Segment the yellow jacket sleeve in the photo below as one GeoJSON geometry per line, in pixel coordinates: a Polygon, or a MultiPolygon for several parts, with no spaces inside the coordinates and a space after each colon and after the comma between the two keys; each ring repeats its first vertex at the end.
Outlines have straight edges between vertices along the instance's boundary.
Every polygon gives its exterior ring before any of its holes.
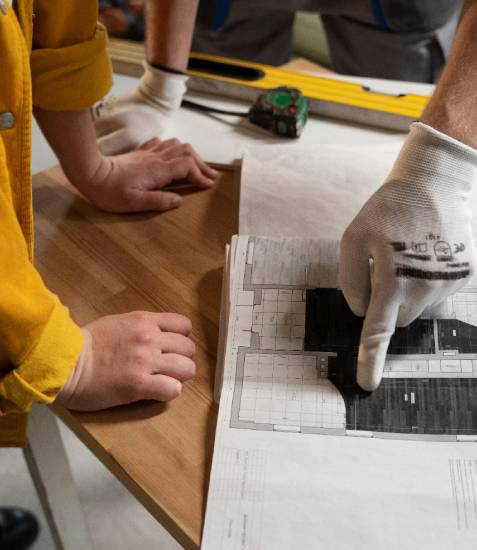
{"type": "Polygon", "coordinates": [[[0,362],[0,416],[29,411],[33,402],[50,403],[64,384],[77,361],[83,344],[82,330],[71,320],[67,309],[61,305],[57,297],[47,289],[29,259],[28,247],[15,214],[8,191],[9,183],[6,158],[3,143],[0,138],[0,362]]]}
{"type": "Polygon", "coordinates": [[[107,36],[105,28],[97,23],[98,6],[96,1],[73,0],[34,0],[34,19],[31,64],[33,104],[41,108],[52,110],[73,110],[87,108],[106,95],[112,84],[112,74],[110,60],[106,50],[107,36]]]}

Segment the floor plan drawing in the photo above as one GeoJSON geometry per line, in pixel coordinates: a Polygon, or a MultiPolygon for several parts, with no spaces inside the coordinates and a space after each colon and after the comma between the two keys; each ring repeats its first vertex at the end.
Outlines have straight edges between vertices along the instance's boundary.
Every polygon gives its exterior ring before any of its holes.
{"type": "Polygon", "coordinates": [[[353,315],[336,285],[336,272],[317,263],[312,241],[309,250],[278,255],[282,263],[276,268],[278,242],[258,237],[248,237],[243,277],[236,294],[235,317],[233,340],[236,351],[235,385],[230,422],[231,428],[373,437],[419,438],[461,441],[477,440],[477,287],[471,286],[449,298],[437,319],[424,316],[408,327],[397,329],[391,341],[382,382],[378,389],[370,394],[360,391],[355,382],[356,361],[362,320],[353,315]]]}
{"type": "Polygon", "coordinates": [[[410,327],[398,329],[390,345],[382,384],[372,395],[358,390],[355,381],[355,365],[362,320],[352,315],[338,286],[338,242],[329,240],[234,236],[228,254],[224,278],[223,353],[217,378],[221,391],[203,543],[203,550],[253,550],[259,548],[317,548],[349,550],[420,548],[474,550],[477,533],[477,286],[474,281],[440,307],[427,311],[410,327]]]}

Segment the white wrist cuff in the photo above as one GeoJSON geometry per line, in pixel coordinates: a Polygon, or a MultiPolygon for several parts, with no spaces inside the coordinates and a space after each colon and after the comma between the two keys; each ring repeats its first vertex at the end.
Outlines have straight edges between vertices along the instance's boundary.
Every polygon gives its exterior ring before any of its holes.
{"type": "Polygon", "coordinates": [[[144,60],[143,64],[145,71],[139,83],[139,90],[145,98],[163,111],[169,112],[176,111],[180,106],[183,97],[187,89],[188,76],[166,72],[152,66],[144,60]]]}
{"type": "Polygon", "coordinates": [[[395,162],[387,181],[399,180],[403,184],[398,188],[394,190],[394,200],[401,202],[408,202],[411,197],[415,206],[429,206],[427,197],[431,196],[451,208],[456,207],[461,200],[466,200],[477,178],[477,151],[472,148],[421,122],[411,124],[410,132],[395,162]],[[432,193],[425,192],[432,189],[432,193]]]}

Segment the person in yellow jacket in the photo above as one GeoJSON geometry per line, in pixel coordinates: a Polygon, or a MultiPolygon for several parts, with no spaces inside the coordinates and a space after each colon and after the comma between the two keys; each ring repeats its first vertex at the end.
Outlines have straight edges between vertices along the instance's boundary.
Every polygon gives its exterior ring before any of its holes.
{"type": "Polygon", "coordinates": [[[135,312],[101,318],[83,328],[76,325],[56,296],[46,288],[33,264],[33,239],[31,193],[31,127],[32,111],[71,182],[97,207],[114,212],[169,209],[180,205],[181,197],[160,189],[175,179],[185,177],[200,187],[211,187],[217,174],[202,161],[192,148],[175,140],[161,141],[153,139],[136,151],[113,157],[104,156],[98,150],[89,107],[106,94],[111,86],[111,67],[105,48],[107,39],[104,29],[97,22],[97,2],[81,0],[14,0],[13,7],[5,0],[0,0],[0,446],[22,446],[25,441],[26,415],[34,402],[47,404],[53,402],[78,410],[92,410],[144,399],[170,400],[180,393],[182,382],[193,376],[195,368],[193,361],[194,345],[189,338],[191,327],[188,318],[170,313],[135,312]]]}

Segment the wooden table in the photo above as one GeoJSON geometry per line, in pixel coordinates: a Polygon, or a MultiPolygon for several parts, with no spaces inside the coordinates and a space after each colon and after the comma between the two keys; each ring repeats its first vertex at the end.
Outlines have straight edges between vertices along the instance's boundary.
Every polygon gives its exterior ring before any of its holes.
{"type": "Polygon", "coordinates": [[[182,395],[170,404],[144,402],[95,413],[76,413],[55,407],[55,412],[83,442],[185,548],[199,548],[205,510],[215,431],[217,407],[212,400],[220,305],[221,280],[224,261],[224,248],[237,228],[236,179],[233,169],[223,171],[216,189],[201,192],[185,188],[181,192],[187,195],[181,208],[164,214],[115,215],[97,211],[67,181],[58,167],[35,176],[33,186],[36,235],[36,264],[47,285],[70,308],[73,318],[82,325],[100,316],[134,310],[175,311],[189,316],[193,324],[193,338],[197,346],[197,376],[185,385],[182,395]]]}

